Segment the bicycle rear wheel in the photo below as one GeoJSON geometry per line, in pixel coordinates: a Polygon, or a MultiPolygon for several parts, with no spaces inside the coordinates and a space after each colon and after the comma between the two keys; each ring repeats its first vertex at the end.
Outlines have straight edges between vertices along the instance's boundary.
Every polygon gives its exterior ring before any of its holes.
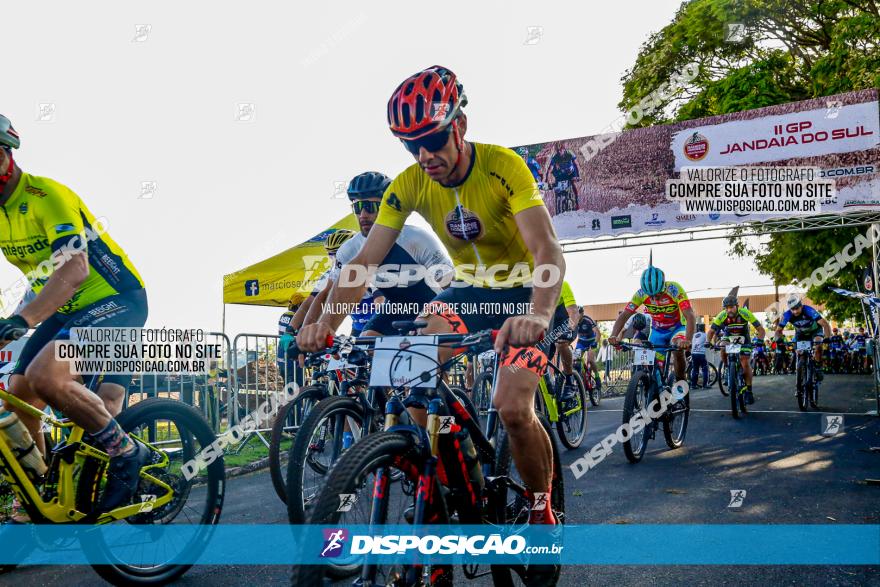
{"type": "Polygon", "coordinates": [[[664,436],[667,446],[671,449],[676,449],[682,446],[685,438],[689,417],[690,405],[690,395],[688,392],[683,399],[684,407],[677,411],[673,412],[671,405],[667,409],[668,417],[663,420],[663,428],[664,436]]]}
{"type": "MultiPolygon", "coordinates": [[[[101,577],[114,585],[163,584],[177,579],[189,569],[192,561],[204,550],[213,531],[213,526],[219,522],[224,497],[225,475],[222,454],[187,480],[192,471],[185,466],[216,440],[214,432],[200,413],[192,407],[177,401],[151,397],[120,413],[116,419],[126,432],[152,445],[151,454],[153,464],[158,464],[166,456],[169,462],[165,467],[148,469],[148,473],[169,485],[174,491],[172,500],[163,506],[148,509],[119,523],[135,528],[142,527],[144,531],[119,539],[119,543],[109,544],[100,531],[80,543],[89,560],[96,561],[92,566],[101,577]],[[185,524],[187,532],[175,533],[175,549],[168,549],[168,542],[156,537],[156,525],[185,524]],[[179,543],[180,536],[185,536],[183,544],[179,543]],[[132,565],[131,560],[142,561],[132,565]]],[[[77,508],[86,513],[95,508],[106,479],[105,466],[89,458],[83,467],[77,487],[77,508]]],[[[136,494],[144,502],[153,497],[165,495],[164,489],[142,478],[136,494]]]]}
{"type": "Polygon", "coordinates": [[[478,375],[474,381],[472,391],[473,403],[479,416],[479,421],[485,423],[486,418],[490,407],[492,386],[494,378],[492,372],[484,369],[478,375]]]}
{"type": "Polygon", "coordinates": [[[724,396],[728,396],[729,391],[728,389],[729,381],[728,366],[726,362],[719,362],[717,369],[717,378],[719,389],[724,396]]]}
{"type": "MultiPolygon", "coordinates": [[[[341,457],[326,479],[326,485],[317,495],[308,520],[310,524],[343,527],[347,525],[369,523],[374,503],[372,498],[377,483],[383,487],[378,493],[385,497],[377,504],[380,510],[376,512],[379,524],[403,523],[403,512],[415,503],[415,484],[418,480],[418,459],[413,438],[409,435],[391,432],[376,432],[355,445],[341,457]],[[339,512],[342,495],[354,495],[354,504],[348,512],[339,512]],[[399,473],[400,482],[393,481],[394,471],[399,473]]],[[[374,575],[372,584],[381,585],[390,584],[396,575],[406,573],[408,567],[399,565],[389,566],[376,565],[365,567],[358,556],[349,560],[342,561],[341,567],[326,565],[299,565],[292,568],[291,585],[321,585],[326,577],[338,577],[354,574],[359,570],[374,575]]],[[[430,512],[435,516],[431,523],[449,523],[444,499],[436,499],[430,512]]],[[[427,580],[433,569],[426,565],[420,572],[421,584],[432,584],[427,580]]],[[[452,584],[451,567],[442,567],[443,575],[448,577],[447,586],[452,584]]],[[[435,476],[433,495],[443,496],[435,476]]]]}
{"type": "Polygon", "coordinates": [[[310,386],[302,389],[295,399],[282,406],[277,415],[272,428],[268,459],[271,479],[277,495],[285,504],[287,499],[286,486],[286,479],[288,468],[288,457],[298,430],[313,406],[327,395],[326,387],[320,386],[310,386]]]}

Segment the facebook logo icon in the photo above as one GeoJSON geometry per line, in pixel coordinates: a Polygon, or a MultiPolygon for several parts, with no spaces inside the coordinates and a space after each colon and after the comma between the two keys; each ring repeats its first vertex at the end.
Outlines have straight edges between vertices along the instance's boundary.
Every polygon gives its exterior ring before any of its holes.
{"type": "Polygon", "coordinates": [[[245,296],[255,296],[259,295],[259,280],[245,280],[245,296]]]}

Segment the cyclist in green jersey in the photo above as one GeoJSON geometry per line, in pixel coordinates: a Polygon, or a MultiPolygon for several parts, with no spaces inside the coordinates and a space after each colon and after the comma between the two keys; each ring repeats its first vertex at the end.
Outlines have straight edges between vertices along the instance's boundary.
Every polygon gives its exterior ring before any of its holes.
{"type": "MultiPolygon", "coordinates": [[[[0,345],[6,344],[24,330],[36,328],[22,351],[10,381],[11,393],[42,410],[48,402],[85,430],[110,456],[108,480],[100,507],[102,511],[109,511],[129,501],[137,490],[139,470],[149,456],[149,451],[126,434],[114,418],[121,410],[131,375],[72,374],[69,362],[56,359],[56,349],[62,341],[69,339],[73,328],[122,327],[143,327],[147,316],[147,298],[142,279],[124,252],[106,232],[100,219],[96,219],[77,195],[67,187],[50,179],[29,174],[15,165],[12,150],[20,147],[20,138],[7,117],[0,115],[0,205],[3,215],[0,225],[0,247],[7,260],[22,270],[36,297],[18,313],[0,320],[0,345]]],[[[41,451],[45,452],[40,420],[24,413],[17,413],[41,451]]]]}

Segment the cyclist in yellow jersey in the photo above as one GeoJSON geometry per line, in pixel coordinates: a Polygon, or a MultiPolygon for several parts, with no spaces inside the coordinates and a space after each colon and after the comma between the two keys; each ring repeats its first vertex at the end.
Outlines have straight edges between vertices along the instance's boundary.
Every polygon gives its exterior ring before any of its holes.
{"type": "MultiPolygon", "coordinates": [[[[113,417],[119,413],[131,375],[71,374],[69,363],[55,359],[56,341],[70,338],[70,328],[109,327],[142,327],[147,318],[147,299],[142,279],[124,252],[107,234],[105,224],[94,217],[75,193],[60,183],[24,172],[15,164],[12,151],[20,147],[20,138],[7,118],[0,114],[0,247],[6,259],[21,270],[36,297],[19,313],[0,320],[0,345],[4,345],[29,328],[36,328],[22,351],[10,381],[11,393],[42,409],[48,403],[85,429],[110,456],[108,480],[100,507],[106,512],[129,501],[136,490],[139,470],[150,452],[130,438],[113,417]]],[[[39,420],[20,412],[19,417],[45,454],[45,448],[39,420]]]]}
{"type": "MultiPolygon", "coordinates": [[[[395,178],[386,191],[377,221],[362,249],[349,265],[369,266],[380,263],[394,243],[409,214],[416,211],[426,219],[446,247],[456,267],[456,282],[437,296],[428,311],[426,333],[463,332],[492,328],[500,328],[495,347],[501,359],[494,404],[511,440],[513,458],[533,502],[548,496],[553,472],[551,442],[534,413],[534,395],[539,377],[546,366],[547,356],[533,347],[549,330],[559,298],[565,267],[560,247],[535,180],[522,158],[508,148],[465,141],[468,121],[461,108],[467,103],[462,86],[449,69],[436,65],[411,76],[397,87],[388,104],[389,127],[417,161],[395,178]],[[507,311],[464,312],[465,304],[483,308],[492,303],[507,311]],[[530,283],[532,269],[536,267],[534,283],[530,283]]],[[[304,351],[318,351],[342,320],[342,315],[324,314],[319,322],[301,330],[296,341],[304,351]]],[[[330,303],[357,301],[364,287],[335,287],[330,303]]],[[[557,523],[550,508],[531,509],[531,523],[557,523]]],[[[441,361],[451,351],[441,348],[441,361]]],[[[424,411],[415,418],[424,420],[424,411]]]]}

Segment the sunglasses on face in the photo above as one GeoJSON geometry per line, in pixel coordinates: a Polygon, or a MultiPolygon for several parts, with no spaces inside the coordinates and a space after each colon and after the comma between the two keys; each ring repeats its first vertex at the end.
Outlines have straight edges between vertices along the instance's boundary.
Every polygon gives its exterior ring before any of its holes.
{"type": "Polygon", "coordinates": [[[415,156],[418,156],[421,148],[423,147],[428,151],[432,153],[441,150],[448,142],[451,131],[451,126],[447,126],[444,130],[416,139],[410,140],[401,139],[401,141],[409,152],[415,156]]]}
{"type": "Polygon", "coordinates": [[[365,210],[370,214],[378,213],[381,202],[377,201],[369,201],[364,200],[352,202],[352,208],[356,216],[365,210]]]}

